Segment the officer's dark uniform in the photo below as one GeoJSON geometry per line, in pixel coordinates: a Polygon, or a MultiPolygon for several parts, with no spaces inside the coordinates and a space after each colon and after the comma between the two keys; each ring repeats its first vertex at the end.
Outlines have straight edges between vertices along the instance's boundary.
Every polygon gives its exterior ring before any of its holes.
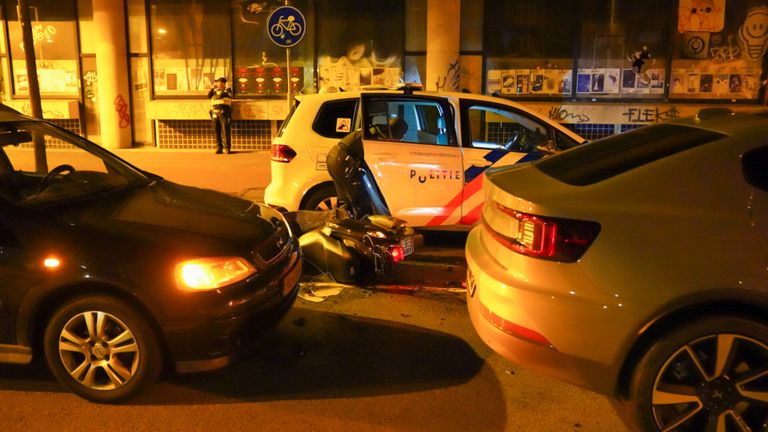
{"type": "MultiPolygon", "coordinates": [[[[231,149],[231,134],[232,90],[229,88],[222,88],[214,87],[208,92],[208,96],[211,100],[211,106],[210,113],[213,123],[216,135],[216,145],[217,143],[216,153],[229,153],[231,149]],[[224,131],[224,140],[222,140],[222,128],[224,131]]],[[[226,78],[222,77],[216,80],[216,82],[227,82],[226,78]]]]}
{"type": "Polygon", "coordinates": [[[330,149],[326,157],[327,169],[335,184],[339,205],[347,204],[354,217],[363,216],[354,213],[371,214],[370,206],[366,206],[361,199],[364,193],[359,172],[359,168],[364,156],[363,149],[363,130],[356,130],[346,136],[336,145],[330,149]],[[365,208],[361,209],[355,208],[362,204],[365,208]]]}
{"type": "MultiPolygon", "coordinates": [[[[336,145],[330,149],[326,157],[327,170],[333,180],[340,204],[345,204],[355,218],[359,218],[363,216],[373,214],[372,203],[366,197],[366,192],[362,184],[360,168],[364,161],[363,130],[359,129],[348,134],[336,145]]],[[[390,119],[389,124],[382,127],[371,126],[371,135],[376,139],[399,141],[407,131],[408,125],[400,118],[390,119]]]]}

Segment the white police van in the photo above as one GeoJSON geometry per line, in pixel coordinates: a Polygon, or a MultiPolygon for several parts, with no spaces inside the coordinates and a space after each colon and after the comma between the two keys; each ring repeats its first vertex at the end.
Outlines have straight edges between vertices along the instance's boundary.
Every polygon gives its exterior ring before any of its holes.
{"type": "Polygon", "coordinates": [[[548,152],[564,150],[586,141],[562,125],[518,104],[498,97],[459,93],[413,91],[408,87],[400,91],[370,90],[298,96],[295,104],[272,143],[271,182],[264,193],[267,204],[288,210],[330,208],[336,205],[336,192],[326,168],[325,158],[329,149],[348,133],[359,128],[364,128],[365,159],[393,216],[403,219],[413,226],[472,225],[478,220],[483,202],[481,188],[484,171],[490,166],[507,165],[539,158],[548,152]],[[409,125],[406,134],[399,140],[388,139],[372,132],[396,116],[402,119],[409,125]]]}

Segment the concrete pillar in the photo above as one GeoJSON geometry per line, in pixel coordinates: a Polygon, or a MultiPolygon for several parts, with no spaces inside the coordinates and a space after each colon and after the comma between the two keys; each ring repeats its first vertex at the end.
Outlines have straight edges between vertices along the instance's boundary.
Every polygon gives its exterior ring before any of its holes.
{"type": "Polygon", "coordinates": [[[427,39],[426,72],[427,77],[425,85],[425,90],[452,91],[459,91],[460,65],[460,33],[461,11],[461,0],[428,0],[427,13],[427,39]]]}
{"type": "Polygon", "coordinates": [[[131,132],[129,75],[126,37],[124,0],[93,0],[93,9],[96,43],[95,47],[98,85],[98,104],[100,120],[101,145],[108,148],[124,148],[131,147],[132,142],[131,132]]]}

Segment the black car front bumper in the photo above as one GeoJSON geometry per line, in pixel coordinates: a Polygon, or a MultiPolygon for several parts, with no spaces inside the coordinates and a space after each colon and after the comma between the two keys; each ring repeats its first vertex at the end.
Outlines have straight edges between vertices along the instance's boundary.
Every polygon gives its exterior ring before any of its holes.
{"type": "Polygon", "coordinates": [[[165,326],[164,328],[169,351],[177,372],[182,373],[202,372],[221,368],[237,360],[257,339],[264,330],[277,324],[293,305],[298,293],[298,281],[302,270],[300,253],[297,247],[285,264],[276,274],[249,282],[255,285],[249,289],[247,295],[230,298],[228,303],[232,305],[231,312],[219,316],[165,326]]]}

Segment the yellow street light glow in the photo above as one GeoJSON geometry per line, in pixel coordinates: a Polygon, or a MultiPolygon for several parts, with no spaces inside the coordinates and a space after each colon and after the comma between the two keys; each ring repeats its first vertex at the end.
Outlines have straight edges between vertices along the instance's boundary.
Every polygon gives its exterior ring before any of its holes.
{"type": "Polygon", "coordinates": [[[61,265],[61,261],[58,258],[54,257],[48,257],[44,259],[43,264],[46,268],[53,269],[57,268],[61,265]]]}
{"type": "Polygon", "coordinates": [[[159,28],[158,31],[159,34],[164,35],[168,32],[167,31],[165,28],[159,28]]]}

